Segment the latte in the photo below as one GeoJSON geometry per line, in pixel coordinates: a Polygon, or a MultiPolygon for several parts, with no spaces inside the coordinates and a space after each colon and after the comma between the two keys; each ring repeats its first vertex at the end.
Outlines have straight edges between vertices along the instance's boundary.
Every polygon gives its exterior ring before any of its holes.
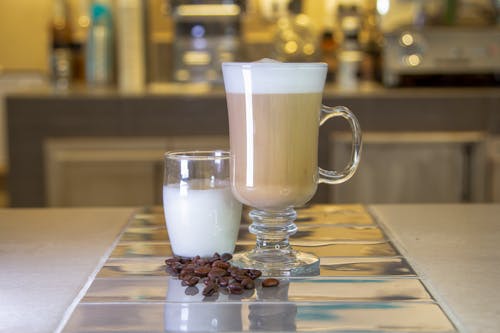
{"type": "Polygon", "coordinates": [[[249,95],[227,92],[227,99],[230,133],[231,160],[233,164],[231,174],[232,190],[237,199],[243,203],[259,209],[278,210],[288,207],[303,205],[310,200],[316,191],[318,174],[317,159],[318,133],[322,94],[321,92],[296,93],[266,93],[249,95]]]}

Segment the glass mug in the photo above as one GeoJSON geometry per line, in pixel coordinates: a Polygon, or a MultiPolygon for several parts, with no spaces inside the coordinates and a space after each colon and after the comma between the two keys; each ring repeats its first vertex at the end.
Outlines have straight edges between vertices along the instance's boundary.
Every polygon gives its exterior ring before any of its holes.
{"type": "Polygon", "coordinates": [[[343,106],[330,107],[322,105],[322,97],[327,71],[326,63],[300,63],[255,62],[251,63],[223,63],[222,68],[228,110],[231,160],[230,180],[232,192],[239,201],[254,208],[250,213],[252,223],[249,229],[257,238],[256,246],[253,250],[235,255],[233,260],[236,265],[261,269],[269,275],[311,275],[319,272],[319,259],[312,254],[295,251],[290,247],[289,236],[297,232],[295,207],[304,205],[312,198],[316,191],[318,183],[338,184],[348,180],[355,172],[359,163],[361,150],[361,131],[357,119],[349,109],[343,106]],[[343,171],[330,171],[318,167],[318,148],[319,126],[333,117],[342,117],[349,122],[353,135],[352,149],[350,161],[343,171]]]}

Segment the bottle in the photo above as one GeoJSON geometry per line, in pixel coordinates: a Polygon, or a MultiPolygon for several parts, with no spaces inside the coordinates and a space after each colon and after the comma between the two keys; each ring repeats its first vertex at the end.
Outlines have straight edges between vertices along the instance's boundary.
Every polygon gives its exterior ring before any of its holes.
{"type": "Polygon", "coordinates": [[[53,5],[53,12],[51,24],[51,36],[50,69],[52,82],[56,88],[63,89],[67,89],[69,86],[72,79],[72,56],[71,43],[72,33],[69,17],[69,12],[67,4],[65,0],[54,0],[53,5]]]}
{"type": "Polygon", "coordinates": [[[363,58],[363,54],[359,42],[359,35],[361,27],[361,21],[358,11],[358,7],[354,6],[347,7],[339,6],[340,22],[340,26],[343,36],[343,40],[339,49],[338,56],[338,63],[337,82],[339,86],[345,89],[354,89],[358,88],[360,76],[361,76],[361,63],[363,58]]]}
{"type": "Polygon", "coordinates": [[[335,80],[335,74],[337,70],[337,59],[336,55],[337,51],[337,43],[335,39],[333,31],[329,29],[325,29],[322,35],[321,42],[321,47],[322,61],[326,63],[328,66],[327,78],[327,82],[331,82],[335,80]]]}
{"type": "Polygon", "coordinates": [[[117,44],[117,53],[118,67],[117,76],[119,89],[123,91],[135,92],[140,91],[144,88],[145,80],[145,68],[143,11],[142,0],[116,0],[117,44]]]}
{"type": "Polygon", "coordinates": [[[77,84],[81,84],[85,82],[85,47],[90,23],[89,8],[90,0],[78,0],[78,3],[73,2],[74,6],[74,15],[77,24],[73,26],[75,28],[72,32],[73,37],[72,40],[73,74],[73,82],[77,84]]]}
{"type": "Polygon", "coordinates": [[[360,32],[359,40],[363,54],[363,60],[361,66],[361,78],[363,81],[372,82],[381,81],[381,66],[382,40],[382,35],[379,26],[375,3],[369,3],[366,7],[363,17],[362,28],[360,32]]]}
{"type": "Polygon", "coordinates": [[[326,0],[324,9],[325,9],[323,16],[324,21],[323,28],[323,32],[321,38],[321,49],[322,61],[326,63],[328,67],[327,76],[327,82],[335,82],[336,78],[336,74],[338,67],[338,62],[337,55],[339,47],[339,34],[335,15],[337,4],[335,1],[330,1],[326,0]]]}
{"type": "Polygon", "coordinates": [[[110,2],[103,0],[95,1],[91,4],[90,9],[91,22],[88,33],[85,68],[86,70],[86,80],[89,85],[100,86],[113,84],[114,75],[114,62],[113,45],[114,41],[112,21],[112,16],[110,2]]]}

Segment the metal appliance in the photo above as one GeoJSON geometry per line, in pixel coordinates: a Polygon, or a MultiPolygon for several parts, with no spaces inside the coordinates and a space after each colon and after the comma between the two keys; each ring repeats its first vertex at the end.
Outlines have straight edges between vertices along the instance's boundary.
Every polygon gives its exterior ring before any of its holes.
{"type": "Polygon", "coordinates": [[[221,62],[237,60],[240,47],[240,24],[243,7],[236,1],[172,1],[172,12],[175,34],[172,52],[173,69],[172,71],[173,81],[180,82],[199,82],[222,83],[221,62]]]}
{"type": "Polygon", "coordinates": [[[426,77],[438,76],[448,78],[447,82],[464,83],[468,84],[473,83],[475,79],[495,85],[500,81],[500,27],[494,26],[485,27],[445,26],[429,26],[421,28],[411,27],[407,29],[403,28],[384,34],[383,60],[383,83],[388,86],[395,86],[401,84],[404,78],[411,78],[416,79],[426,77]]]}

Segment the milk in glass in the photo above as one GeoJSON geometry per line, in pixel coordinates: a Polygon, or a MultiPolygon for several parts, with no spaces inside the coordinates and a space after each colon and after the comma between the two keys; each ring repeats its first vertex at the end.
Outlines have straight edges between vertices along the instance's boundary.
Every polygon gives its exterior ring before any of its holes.
{"type": "Polygon", "coordinates": [[[163,190],[163,202],[167,228],[173,253],[178,256],[185,257],[193,257],[197,255],[204,257],[210,257],[216,252],[221,254],[227,252],[233,254],[238,233],[242,206],[233,196],[228,182],[219,183],[209,188],[202,183],[192,181],[188,184],[164,185],[163,190]]]}

